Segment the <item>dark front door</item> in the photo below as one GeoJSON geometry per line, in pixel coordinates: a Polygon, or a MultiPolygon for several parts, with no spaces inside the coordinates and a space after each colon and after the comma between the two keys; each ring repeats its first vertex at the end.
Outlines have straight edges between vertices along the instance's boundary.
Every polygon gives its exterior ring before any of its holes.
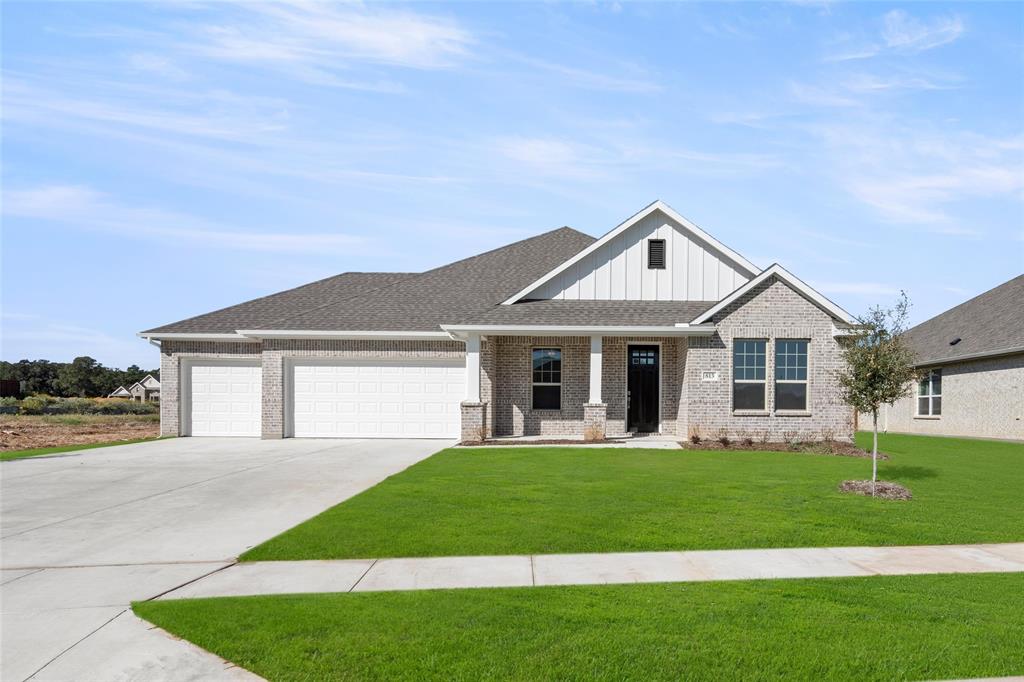
{"type": "Polygon", "coordinates": [[[659,347],[651,345],[629,345],[628,350],[627,387],[627,403],[628,407],[627,430],[642,432],[658,432],[660,403],[659,366],[659,347]]]}

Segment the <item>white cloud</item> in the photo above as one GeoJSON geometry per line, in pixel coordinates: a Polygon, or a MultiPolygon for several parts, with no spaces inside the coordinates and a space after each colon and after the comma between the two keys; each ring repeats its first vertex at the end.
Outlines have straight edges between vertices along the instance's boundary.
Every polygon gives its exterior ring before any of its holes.
{"type": "Polygon", "coordinates": [[[859,106],[863,103],[855,98],[839,93],[832,89],[819,87],[797,82],[791,82],[788,87],[792,97],[796,102],[813,106],[834,107],[854,107],[859,106]]]}
{"type": "Polygon", "coordinates": [[[904,54],[917,53],[935,48],[954,42],[964,33],[965,27],[963,20],[957,16],[936,17],[930,21],[923,21],[912,16],[902,10],[892,10],[882,17],[882,28],[879,42],[871,41],[858,46],[850,46],[825,57],[825,61],[836,62],[866,59],[889,53],[904,54]]]}
{"type": "Polygon", "coordinates": [[[871,93],[890,92],[908,90],[941,90],[950,89],[957,86],[941,83],[923,76],[888,74],[883,76],[867,73],[860,73],[852,75],[844,80],[841,85],[845,90],[856,93],[871,93]]]}
{"type": "Polygon", "coordinates": [[[205,26],[187,49],[206,57],[232,61],[265,63],[308,64],[331,74],[344,69],[352,62],[368,62],[419,69],[447,68],[467,57],[475,39],[468,30],[453,19],[384,7],[316,2],[295,1],[291,2],[244,2],[237,5],[243,16],[231,24],[205,26]]]}
{"type": "Polygon", "coordinates": [[[842,187],[891,222],[922,226],[933,232],[952,235],[978,235],[981,231],[978,226],[954,219],[952,208],[959,202],[979,198],[1001,198],[1019,201],[1024,193],[1024,160],[1020,137],[994,138],[961,131],[934,130],[926,126],[897,125],[887,119],[870,123],[845,123],[823,124],[809,128],[823,143],[833,159],[833,168],[842,187]]]}
{"type": "Polygon", "coordinates": [[[235,230],[202,218],[157,208],[125,206],[112,201],[105,195],[85,186],[52,185],[27,189],[9,190],[4,192],[3,213],[9,216],[56,222],[72,228],[112,233],[122,237],[154,240],[224,249],[280,253],[349,254],[364,244],[364,238],[342,233],[271,233],[235,230]]]}
{"type": "Polygon", "coordinates": [[[811,285],[816,289],[827,294],[840,294],[870,296],[891,296],[899,294],[900,288],[887,284],[874,282],[864,282],[816,281],[811,285]]]}
{"type": "Polygon", "coordinates": [[[157,75],[169,80],[178,81],[188,80],[190,76],[188,72],[176,64],[169,58],[157,54],[147,53],[135,53],[127,56],[128,67],[134,72],[157,75]]]}
{"type": "Polygon", "coordinates": [[[883,17],[883,25],[882,36],[887,46],[892,49],[917,52],[931,49],[956,41],[964,31],[963,21],[958,17],[938,17],[929,22],[919,20],[902,10],[892,10],[883,17]]]}
{"type": "Polygon", "coordinates": [[[567,85],[587,89],[614,92],[637,93],[647,93],[663,91],[664,87],[640,75],[633,77],[612,75],[603,71],[597,71],[571,67],[547,61],[528,57],[520,57],[521,61],[536,68],[553,73],[563,78],[563,83],[567,85]]]}

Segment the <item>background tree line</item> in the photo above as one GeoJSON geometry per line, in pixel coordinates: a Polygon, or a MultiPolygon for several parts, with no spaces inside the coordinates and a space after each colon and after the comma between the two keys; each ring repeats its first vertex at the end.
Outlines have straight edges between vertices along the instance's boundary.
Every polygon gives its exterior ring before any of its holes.
{"type": "Polygon", "coordinates": [[[129,387],[149,374],[159,379],[159,369],[145,370],[134,364],[123,370],[104,366],[91,357],[81,356],[69,363],[51,362],[47,360],[24,360],[14,363],[0,360],[0,379],[22,381],[22,392],[26,395],[41,393],[63,397],[104,397],[120,386],[129,387]]]}

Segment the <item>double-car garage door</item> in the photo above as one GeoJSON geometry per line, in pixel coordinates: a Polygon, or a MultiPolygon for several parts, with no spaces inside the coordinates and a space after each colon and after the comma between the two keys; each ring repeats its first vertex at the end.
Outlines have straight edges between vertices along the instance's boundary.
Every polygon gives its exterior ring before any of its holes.
{"type": "MultiPolygon", "coordinates": [[[[460,405],[465,389],[465,369],[461,359],[397,359],[388,361],[328,360],[287,361],[285,365],[285,435],[297,437],[342,438],[348,437],[449,438],[459,436],[460,405]]],[[[260,436],[262,373],[258,362],[211,361],[188,364],[185,369],[183,391],[188,397],[186,433],[197,436],[260,436]]]]}

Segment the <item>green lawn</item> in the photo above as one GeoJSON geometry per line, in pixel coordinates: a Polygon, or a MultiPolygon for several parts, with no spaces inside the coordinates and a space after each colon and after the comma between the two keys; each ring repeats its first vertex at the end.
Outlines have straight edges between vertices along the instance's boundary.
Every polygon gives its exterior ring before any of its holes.
{"type": "Polygon", "coordinates": [[[553,553],[772,547],[927,544],[1024,541],[1024,445],[992,441],[890,435],[881,437],[881,447],[892,459],[880,463],[880,477],[907,485],[915,496],[911,502],[897,502],[840,494],[836,486],[844,479],[870,477],[870,459],[787,453],[545,448],[513,449],[485,448],[445,450],[242,555],[242,560],[317,559],[453,555],[553,553]]]}
{"type": "Polygon", "coordinates": [[[38,448],[10,451],[0,451],[0,461],[5,461],[54,454],[129,444],[149,441],[158,439],[158,436],[138,439],[122,440],[109,442],[59,446],[54,447],[38,448]]]}
{"type": "Polygon", "coordinates": [[[673,584],[298,595],[136,603],[136,614],[270,680],[578,679],[695,680],[857,679],[864,680],[941,679],[1024,674],[1024,574],[977,574],[673,584]]]}

